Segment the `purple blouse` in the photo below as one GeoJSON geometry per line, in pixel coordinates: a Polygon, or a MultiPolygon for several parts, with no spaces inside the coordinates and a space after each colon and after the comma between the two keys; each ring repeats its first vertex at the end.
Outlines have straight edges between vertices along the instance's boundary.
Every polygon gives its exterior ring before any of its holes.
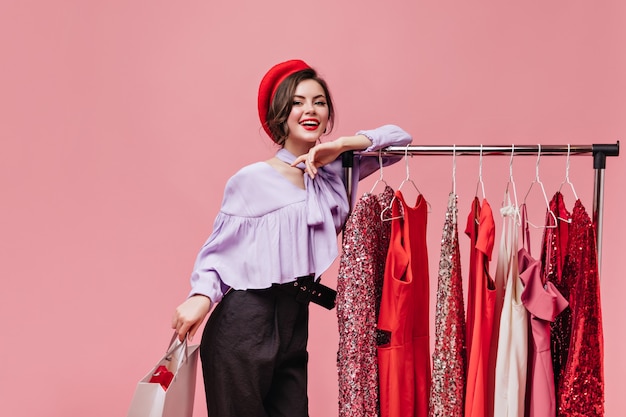
{"type": "MultiPolygon", "coordinates": [[[[341,158],[317,170],[318,174],[313,180],[303,173],[305,181],[305,190],[296,186],[265,162],[258,162],[242,168],[227,181],[221,208],[215,220],[212,232],[198,254],[191,277],[191,295],[200,294],[208,296],[213,302],[219,302],[229,288],[240,290],[268,288],[272,285],[290,282],[301,276],[312,274],[319,276],[329,267],[338,255],[337,236],[349,212],[341,158]]],[[[406,146],[413,140],[408,133],[394,125],[386,125],[375,129],[356,132],[368,137],[373,144],[364,151],[373,151],[389,146],[406,146]]],[[[352,195],[356,195],[357,182],[379,169],[377,157],[356,155],[353,170],[352,195]]],[[[291,163],[296,157],[283,148],[276,153],[279,159],[291,163]]],[[[383,158],[383,164],[387,165],[399,161],[399,157],[383,158]]]]}

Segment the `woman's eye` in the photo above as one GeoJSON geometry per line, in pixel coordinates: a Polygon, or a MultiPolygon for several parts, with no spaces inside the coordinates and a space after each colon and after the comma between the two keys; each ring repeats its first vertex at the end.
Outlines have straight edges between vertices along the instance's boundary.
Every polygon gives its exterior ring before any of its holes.
{"type": "Polygon", "coordinates": [[[300,105],[303,103],[300,101],[294,100],[292,103],[292,105],[297,106],[295,105],[300,105]]]}
{"type": "Polygon", "coordinates": [[[322,101],[319,101],[314,104],[321,106],[326,106],[326,102],[322,101]]]}

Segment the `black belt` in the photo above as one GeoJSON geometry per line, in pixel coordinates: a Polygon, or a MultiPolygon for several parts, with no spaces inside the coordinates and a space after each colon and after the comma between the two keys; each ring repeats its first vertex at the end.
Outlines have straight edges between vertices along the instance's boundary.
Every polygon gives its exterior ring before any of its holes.
{"type": "Polygon", "coordinates": [[[295,296],[296,300],[303,303],[312,302],[330,310],[334,308],[337,292],[331,288],[323,285],[319,281],[315,281],[313,276],[306,276],[299,278],[293,282],[282,284],[273,284],[274,287],[295,296]]]}

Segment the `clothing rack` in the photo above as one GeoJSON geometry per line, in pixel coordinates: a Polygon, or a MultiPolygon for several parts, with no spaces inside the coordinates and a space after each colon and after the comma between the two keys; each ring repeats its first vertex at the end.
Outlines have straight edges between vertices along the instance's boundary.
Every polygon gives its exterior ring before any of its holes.
{"type": "MultiPolygon", "coordinates": [[[[399,147],[394,146],[385,148],[379,151],[357,153],[364,156],[376,156],[381,155],[386,156],[397,155],[401,156],[412,155],[449,155],[454,154],[458,156],[467,155],[480,155],[484,156],[497,155],[560,155],[567,154],[571,156],[582,155],[593,155],[594,182],[593,205],[593,219],[596,229],[597,255],[598,268],[600,272],[601,259],[603,216],[604,188],[606,162],[606,157],[613,156],[619,156],[619,140],[614,144],[568,145],[461,145],[426,145],[399,147]]],[[[344,152],[343,157],[343,166],[345,171],[346,185],[350,207],[352,200],[351,192],[352,188],[352,179],[351,172],[354,160],[352,152],[344,152]]]]}

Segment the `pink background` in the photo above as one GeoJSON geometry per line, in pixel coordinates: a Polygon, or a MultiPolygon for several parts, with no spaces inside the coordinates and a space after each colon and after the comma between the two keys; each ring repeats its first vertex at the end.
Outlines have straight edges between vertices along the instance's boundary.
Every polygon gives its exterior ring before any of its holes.
{"type": "MultiPolygon", "coordinates": [[[[626,3],[617,1],[433,2],[418,1],[326,0],[311,3],[244,1],[68,1],[6,0],[0,3],[0,269],[0,317],[1,323],[0,414],[4,416],[124,416],[136,383],[161,355],[171,334],[169,323],[173,308],[187,296],[189,273],[198,250],[210,232],[226,179],[244,164],[269,158],[274,149],[259,127],[255,106],[258,82],[266,70],[276,62],[298,56],[318,68],[330,84],[339,114],[333,137],[386,123],[398,123],[414,136],[414,144],[565,144],[616,143],[626,130],[626,3]]],[[[623,393],[626,283],[621,272],[626,228],[623,218],[625,166],[623,157],[607,159],[602,289],[605,338],[606,416],[621,416],[626,405],[623,393]]],[[[336,350],[337,334],[335,313],[311,307],[310,416],[337,416],[336,350]]],[[[435,291],[439,244],[447,195],[451,182],[451,157],[413,157],[410,161],[411,176],[432,205],[429,229],[431,295],[435,291]]],[[[487,157],[482,164],[487,198],[498,208],[508,175],[508,157],[487,157]]],[[[478,157],[458,157],[457,178],[461,218],[465,218],[477,186],[478,157]]],[[[571,162],[571,178],[584,205],[591,211],[593,176],[591,157],[574,157],[571,162]]],[[[545,156],[539,167],[549,199],[565,176],[565,158],[545,156]]],[[[519,157],[514,160],[515,178],[521,200],[534,177],[535,157],[519,157]]],[[[544,202],[539,188],[534,187],[529,197],[531,221],[542,222],[544,202]]],[[[396,187],[404,177],[404,165],[387,168],[384,179],[396,187]]],[[[207,416],[199,383],[195,416],[207,416]]],[[[335,285],[336,266],[325,275],[325,283],[335,285]]],[[[462,236],[463,265],[467,265],[467,238],[462,236]]],[[[537,255],[540,231],[533,231],[533,249],[537,255]]],[[[374,179],[367,180],[359,191],[369,190],[374,179]]],[[[573,206],[572,193],[565,192],[567,204],[573,206]]]]}

